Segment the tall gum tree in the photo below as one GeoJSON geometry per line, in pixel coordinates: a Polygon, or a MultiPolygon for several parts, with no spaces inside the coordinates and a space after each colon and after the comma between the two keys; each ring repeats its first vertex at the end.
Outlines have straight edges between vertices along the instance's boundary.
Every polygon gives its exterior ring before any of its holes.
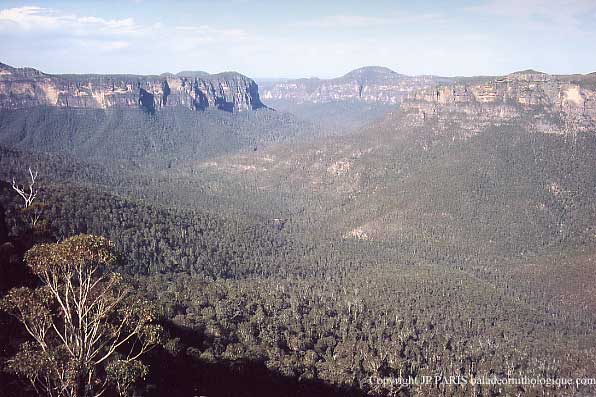
{"type": "Polygon", "coordinates": [[[135,297],[120,275],[111,270],[116,260],[112,243],[104,238],[91,235],[79,235],[57,243],[36,245],[27,252],[24,259],[31,272],[40,278],[41,286],[33,289],[24,287],[11,289],[0,302],[0,307],[16,317],[24,326],[31,339],[21,345],[17,353],[7,364],[9,370],[26,378],[40,395],[74,397],[100,396],[111,385],[122,395],[127,395],[130,385],[147,374],[147,368],[138,360],[144,353],[160,342],[163,329],[155,323],[156,315],[150,303],[135,297]]]}

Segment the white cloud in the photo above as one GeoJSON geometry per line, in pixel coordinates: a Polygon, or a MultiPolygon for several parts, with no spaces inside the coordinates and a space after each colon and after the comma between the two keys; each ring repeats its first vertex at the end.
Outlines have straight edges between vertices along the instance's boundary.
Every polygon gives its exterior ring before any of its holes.
{"type": "Polygon", "coordinates": [[[149,53],[155,50],[179,50],[190,51],[212,43],[238,43],[250,38],[244,30],[216,28],[207,25],[191,26],[167,26],[160,22],[148,25],[139,24],[133,18],[111,19],[68,13],[53,9],[34,6],[27,6],[0,10],[0,43],[3,37],[14,37],[26,40],[31,44],[43,42],[44,50],[54,49],[63,52],[69,50],[73,52],[114,51],[135,47],[136,51],[145,51],[149,53]]]}
{"type": "Polygon", "coordinates": [[[248,39],[249,35],[243,29],[222,29],[216,28],[206,25],[201,25],[199,26],[177,26],[174,28],[177,33],[189,37],[193,37],[197,39],[210,40],[208,41],[234,40],[238,41],[248,39]]]}
{"type": "Polygon", "coordinates": [[[517,17],[539,16],[556,17],[560,16],[567,17],[570,15],[578,14],[595,9],[596,5],[593,0],[565,0],[561,1],[543,0],[526,0],[522,1],[516,0],[490,0],[478,5],[469,7],[468,10],[484,11],[491,14],[504,16],[517,17]]]}
{"type": "Polygon", "coordinates": [[[474,6],[469,7],[465,10],[481,14],[500,17],[506,17],[526,24],[525,27],[535,30],[554,31],[554,30],[578,33],[584,31],[582,27],[582,19],[588,15],[592,15],[596,10],[596,2],[593,0],[565,0],[561,1],[543,0],[489,0],[484,3],[474,6]]]}
{"type": "Polygon", "coordinates": [[[100,50],[106,51],[121,50],[130,47],[130,43],[125,41],[108,41],[110,42],[105,42],[95,43],[100,50]]]}
{"type": "Polygon", "coordinates": [[[77,35],[79,36],[103,34],[120,35],[137,33],[141,28],[135,24],[133,18],[119,19],[105,19],[92,16],[79,16],[71,14],[62,13],[52,9],[43,8],[35,6],[28,6],[24,7],[14,8],[0,10],[0,30],[9,30],[13,31],[18,30],[30,32],[41,31],[65,31],[72,35],[77,35]]]}
{"type": "Polygon", "coordinates": [[[0,31],[16,33],[23,31],[31,33],[45,33],[52,32],[59,33],[63,36],[89,36],[93,37],[104,36],[125,38],[150,36],[153,41],[164,37],[169,39],[187,37],[195,38],[199,41],[241,40],[248,38],[247,33],[240,29],[227,29],[215,28],[207,25],[191,26],[179,26],[169,27],[159,23],[148,25],[137,24],[133,18],[115,19],[106,19],[93,16],[80,16],[61,12],[57,10],[32,6],[23,7],[0,10],[0,31]]]}
{"type": "Polygon", "coordinates": [[[339,29],[343,28],[350,29],[367,28],[383,26],[389,26],[428,21],[432,21],[437,22],[443,19],[441,15],[437,14],[422,14],[418,15],[400,14],[399,15],[387,16],[382,17],[374,16],[346,15],[332,15],[299,22],[292,24],[292,26],[299,27],[307,27],[322,28],[339,29]]]}
{"type": "MultiPolygon", "coordinates": [[[[317,75],[336,76],[363,64],[381,64],[405,74],[498,74],[518,69],[532,67],[551,72],[577,71],[572,62],[578,60],[587,65],[594,64],[594,55],[584,50],[593,42],[594,28],[586,25],[596,17],[596,0],[562,0],[557,2],[542,0],[483,0],[473,8],[449,10],[437,7],[437,11],[420,14],[391,6],[375,15],[359,15],[356,10],[339,11],[334,15],[316,15],[301,21],[295,16],[265,15],[261,20],[240,16],[227,19],[239,25],[221,26],[218,19],[207,13],[193,19],[180,18],[188,22],[176,22],[176,12],[164,17],[156,11],[141,14],[146,18],[154,18],[150,22],[132,17],[112,18],[104,14],[82,15],[69,11],[40,7],[0,8],[0,61],[19,66],[32,66],[51,73],[79,72],[156,74],[167,71],[190,70],[206,70],[210,72],[237,70],[248,75],[261,77],[317,75]]],[[[232,3],[244,0],[224,0],[232,3]]]]}

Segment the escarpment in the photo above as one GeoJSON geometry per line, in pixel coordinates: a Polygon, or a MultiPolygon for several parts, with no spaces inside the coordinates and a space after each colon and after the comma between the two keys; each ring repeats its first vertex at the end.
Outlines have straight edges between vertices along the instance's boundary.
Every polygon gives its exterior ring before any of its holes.
{"type": "Polygon", "coordinates": [[[443,129],[456,125],[462,135],[474,134],[489,125],[496,125],[513,121],[521,121],[531,129],[539,132],[565,135],[569,134],[596,132],[596,79],[589,75],[557,76],[529,70],[492,78],[461,79],[455,84],[439,86],[416,91],[407,96],[400,105],[401,112],[411,124],[418,125],[434,121],[443,129]]]}
{"type": "Polygon", "coordinates": [[[0,63],[0,109],[19,109],[45,105],[64,108],[85,108],[102,109],[117,108],[141,108],[148,112],[152,113],[166,107],[181,106],[197,110],[214,108],[230,112],[254,110],[264,107],[260,100],[257,84],[251,79],[238,73],[230,72],[210,75],[206,73],[188,72],[155,76],[125,75],[53,75],[29,68],[16,68],[0,63]]]}

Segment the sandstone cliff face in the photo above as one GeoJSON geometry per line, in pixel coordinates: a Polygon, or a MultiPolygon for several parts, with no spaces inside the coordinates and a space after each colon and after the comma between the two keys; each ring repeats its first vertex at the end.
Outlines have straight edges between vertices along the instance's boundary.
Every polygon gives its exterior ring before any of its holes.
{"type": "Polygon", "coordinates": [[[151,113],[167,106],[182,106],[198,110],[209,108],[215,108],[231,112],[253,110],[264,107],[259,98],[258,87],[254,81],[240,74],[231,72],[212,75],[201,73],[194,74],[184,73],[178,75],[168,74],[157,76],[111,75],[50,75],[31,68],[14,68],[0,63],[0,109],[16,109],[44,105],[60,107],[108,109],[114,107],[142,108],[151,113]]]}
{"type": "Polygon", "coordinates": [[[339,78],[326,80],[317,78],[292,80],[278,83],[261,84],[261,91],[263,100],[283,100],[298,103],[324,103],[340,101],[361,101],[371,103],[398,104],[411,91],[434,86],[438,81],[445,82],[450,80],[429,76],[420,76],[412,77],[399,74],[389,69],[380,67],[365,67],[353,71],[339,78]]]}
{"type": "Polygon", "coordinates": [[[565,134],[588,132],[596,132],[596,80],[591,76],[555,76],[533,71],[524,71],[497,78],[488,78],[483,81],[473,80],[461,80],[455,84],[426,89],[411,93],[402,103],[400,108],[411,124],[420,124],[432,120],[437,121],[445,129],[456,124],[462,136],[472,135],[489,125],[497,125],[514,120],[522,121],[533,130],[546,133],[565,134]]]}

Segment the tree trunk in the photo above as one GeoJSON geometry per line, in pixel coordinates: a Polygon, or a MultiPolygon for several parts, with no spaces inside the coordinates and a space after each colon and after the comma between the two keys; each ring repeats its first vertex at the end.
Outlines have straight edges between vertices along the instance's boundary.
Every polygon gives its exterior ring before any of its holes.
{"type": "Polygon", "coordinates": [[[5,220],[5,212],[4,208],[0,205],[0,244],[8,240],[8,229],[5,220]]]}
{"type": "Polygon", "coordinates": [[[78,375],[77,373],[76,385],[75,396],[78,397],[86,397],[87,395],[87,371],[80,369],[78,375]]]}

